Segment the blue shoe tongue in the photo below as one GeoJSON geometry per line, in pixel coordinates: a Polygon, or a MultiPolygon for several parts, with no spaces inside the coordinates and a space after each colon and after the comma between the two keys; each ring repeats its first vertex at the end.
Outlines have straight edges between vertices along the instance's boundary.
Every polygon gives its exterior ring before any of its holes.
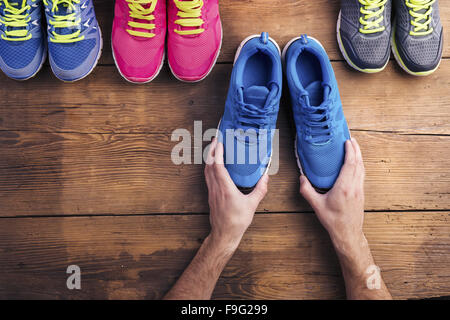
{"type": "Polygon", "coordinates": [[[244,102],[250,104],[257,106],[264,107],[268,96],[270,92],[269,91],[267,87],[263,86],[252,86],[245,89],[244,88],[243,94],[244,102]]]}
{"type": "MultiPolygon", "coordinates": [[[[58,9],[56,14],[62,16],[68,15],[73,13],[73,11],[72,7],[65,3],[62,3],[57,6],[57,10],[58,9]]],[[[54,29],[57,34],[64,35],[72,34],[78,30],[78,28],[76,27],[59,27],[54,29]]]]}
{"type": "Polygon", "coordinates": [[[320,106],[324,100],[324,89],[321,81],[315,81],[311,83],[304,89],[308,92],[309,96],[310,105],[313,106],[320,106]]]}

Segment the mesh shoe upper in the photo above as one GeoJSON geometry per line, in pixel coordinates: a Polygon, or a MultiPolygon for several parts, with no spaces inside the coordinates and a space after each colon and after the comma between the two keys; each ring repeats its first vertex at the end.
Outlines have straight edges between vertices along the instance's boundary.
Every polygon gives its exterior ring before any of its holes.
{"type": "Polygon", "coordinates": [[[167,39],[168,61],[173,74],[179,79],[186,81],[197,81],[201,80],[207,76],[214,66],[219,53],[222,41],[222,28],[219,11],[219,4],[218,0],[212,0],[204,1],[196,0],[190,1],[170,0],[167,2],[168,8],[168,35],[167,39]],[[192,1],[194,7],[184,11],[179,6],[192,1]],[[195,27],[190,26],[191,22],[195,23],[195,27]]]}
{"type": "Polygon", "coordinates": [[[131,1],[123,0],[116,0],[113,26],[112,33],[112,47],[116,65],[122,75],[129,81],[142,83],[152,80],[158,73],[164,61],[166,29],[166,2],[159,0],[149,0],[138,4],[131,1]]]}
{"type": "MultiPolygon", "coordinates": [[[[432,33],[413,35],[415,28],[412,22],[414,18],[410,13],[411,8],[407,6],[407,0],[395,0],[395,7],[396,18],[395,25],[395,47],[400,57],[401,61],[407,69],[413,72],[421,72],[433,70],[437,67],[442,57],[443,43],[443,28],[440,20],[438,0],[431,4],[431,11],[429,28],[433,29],[432,33]]],[[[428,9],[421,9],[417,11],[424,14],[428,9]]],[[[424,0],[423,3],[429,3],[430,1],[424,0]]],[[[422,31],[418,33],[427,33],[422,31]]]]}
{"type": "Polygon", "coordinates": [[[16,69],[20,69],[25,67],[30,64],[33,60],[39,49],[42,44],[42,38],[33,38],[28,40],[19,42],[13,42],[1,39],[0,40],[0,56],[3,61],[10,67],[16,69]]]}
{"type": "MultiPolygon", "coordinates": [[[[382,17],[382,21],[371,29],[384,27],[383,31],[364,33],[360,31],[364,26],[359,19],[364,18],[365,14],[361,13],[361,9],[373,12],[382,8],[368,9],[358,0],[342,0],[338,32],[338,40],[343,50],[343,54],[359,69],[376,69],[384,67],[388,60],[390,55],[391,13],[391,0],[385,1],[383,13],[378,16],[372,17],[367,21],[372,21],[382,17]]],[[[371,2],[378,2],[376,0],[371,2]]]]}
{"type": "Polygon", "coordinates": [[[42,34],[41,21],[40,0],[28,0],[23,3],[22,1],[6,1],[0,4],[0,66],[7,76],[17,79],[25,79],[30,77],[36,73],[43,64],[45,57],[45,46],[42,34]],[[19,22],[17,21],[22,21],[23,26],[19,27],[11,25],[19,22]]]}
{"type": "Polygon", "coordinates": [[[344,150],[341,141],[334,139],[323,145],[319,144],[301,144],[302,152],[304,159],[303,166],[306,166],[314,176],[323,178],[330,177],[337,177],[339,173],[344,155],[344,150]],[[311,164],[315,164],[312,167],[311,164]]]}
{"type": "Polygon", "coordinates": [[[66,81],[74,81],[82,78],[92,71],[96,64],[100,54],[102,43],[101,36],[93,5],[92,0],[80,0],[80,2],[71,1],[49,0],[44,0],[48,29],[48,44],[50,64],[55,75],[60,79],[66,81]]]}
{"type": "Polygon", "coordinates": [[[60,44],[49,42],[48,47],[51,54],[52,59],[56,65],[60,68],[67,70],[71,70],[76,68],[82,64],[86,59],[89,55],[96,44],[95,39],[86,39],[88,40],[73,43],[69,44],[60,44]]]}

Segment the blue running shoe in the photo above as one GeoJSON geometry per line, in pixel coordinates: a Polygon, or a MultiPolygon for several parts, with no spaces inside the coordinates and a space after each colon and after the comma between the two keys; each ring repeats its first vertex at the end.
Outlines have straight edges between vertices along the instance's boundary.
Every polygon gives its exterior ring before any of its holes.
{"type": "Polygon", "coordinates": [[[101,54],[102,46],[102,41],[101,32],[96,17],[92,0],[42,0],[44,1],[48,27],[48,39],[49,59],[52,70],[56,77],[63,81],[71,82],[79,80],[87,76],[95,67],[101,54]]]}
{"type": "Polygon", "coordinates": [[[224,144],[224,164],[236,185],[245,191],[254,187],[262,176],[268,169],[272,155],[272,141],[274,136],[282,88],[282,67],[279,47],[273,39],[269,38],[265,32],[260,35],[250,36],[243,41],[237,51],[224,112],[218,128],[218,140],[224,144]]]}
{"type": "Polygon", "coordinates": [[[34,76],[41,68],[46,58],[46,52],[45,41],[41,25],[41,0],[0,0],[0,67],[5,74],[9,77],[18,80],[25,80],[34,76]]]}
{"type": "Polygon", "coordinates": [[[283,50],[283,58],[285,65],[286,75],[291,97],[293,113],[297,132],[295,145],[298,164],[302,174],[306,175],[313,186],[319,191],[327,191],[334,185],[344,161],[345,151],[344,143],[351,138],[343,112],[337,83],[332,66],[326,52],[321,44],[315,39],[304,35],[290,41],[283,50]]]}

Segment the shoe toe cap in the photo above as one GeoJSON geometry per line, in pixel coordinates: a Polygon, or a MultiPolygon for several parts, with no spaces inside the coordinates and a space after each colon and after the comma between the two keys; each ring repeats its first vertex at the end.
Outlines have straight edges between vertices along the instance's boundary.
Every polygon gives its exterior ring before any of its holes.
{"type": "Polygon", "coordinates": [[[438,66],[442,57],[443,45],[443,39],[442,32],[438,33],[434,33],[424,38],[422,37],[408,37],[402,41],[399,41],[397,37],[395,40],[395,49],[405,67],[412,72],[425,72],[433,70],[438,66]]]}
{"type": "Polygon", "coordinates": [[[28,78],[38,71],[42,64],[45,54],[45,48],[41,38],[35,38],[24,42],[11,45],[6,40],[0,40],[0,61],[1,69],[10,77],[16,79],[24,79],[28,78]]]}
{"type": "Polygon", "coordinates": [[[354,64],[361,69],[379,69],[385,67],[390,55],[390,41],[388,33],[384,32],[377,36],[368,36],[358,33],[351,38],[345,35],[346,34],[341,35],[341,40],[346,54],[353,64],[354,64]]]}
{"type": "Polygon", "coordinates": [[[50,64],[55,75],[60,79],[64,81],[75,81],[80,79],[90,73],[95,66],[99,56],[101,48],[98,39],[88,39],[79,42],[66,44],[62,43],[55,43],[49,42],[49,56],[50,64]]]}
{"type": "Polygon", "coordinates": [[[334,140],[329,143],[324,145],[300,144],[297,147],[300,151],[299,157],[303,171],[315,188],[326,189],[330,189],[334,184],[340,172],[340,170],[343,164],[345,153],[344,148],[344,144],[337,141],[338,140],[334,140]]]}
{"type": "Polygon", "coordinates": [[[176,36],[169,39],[168,48],[168,58],[170,67],[174,75],[181,80],[190,81],[197,81],[203,79],[211,70],[214,66],[221,46],[221,31],[217,32],[212,30],[209,30],[202,34],[196,37],[178,37],[176,36]]]}

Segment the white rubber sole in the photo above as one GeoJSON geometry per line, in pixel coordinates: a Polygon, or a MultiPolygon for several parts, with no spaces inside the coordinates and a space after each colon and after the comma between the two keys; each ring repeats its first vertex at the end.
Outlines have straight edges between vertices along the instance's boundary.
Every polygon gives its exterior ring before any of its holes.
{"type": "Polygon", "coordinates": [[[219,48],[217,52],[213,63],[208,72],[201,78],[197,80],[186,80],[182,79],[175,74],[171,66],[169,60],[168,62],[169,68],[173,76],[178,80],[182,82],[189,83],[197,83],[203,80],[207,77],[208,77],[214,68],[220,55],[221,49],[223,42],[223,31],[222,22],[221,25],[221,38],[219,48]]]}
{"type": "Polygon", "coordinates": [[[382,71],[385,69],[389,62],[389,57],[387,60],[384,66],[380,68],[376,69],[363,69],[356,66],[351,60],[346,52],[344,47],[342,41],[340,33],[341,15],[341,12],[339,12],[339,15],[337,20],[336,29],[336,34],[338,45],[342,55],[349,66],[358,71],[369,74],[377,73],[382,71]]]}
{"type": "Polygon", "coordinates": [[[98,53],[94,64],[89,71],[85,75],[78,79],[70,80],[65,80],[58,77],[55,73],[52,66],[50,64],[53,73],[57,79],[66,83],[71,83],[79,81],[85,78],[91,74],[97,65],[100,58],[102,54],[103,46],[103,39],[101,30],[99,26],[98,25],[98,29],[100,34],[100,49],[98,53]]]}

